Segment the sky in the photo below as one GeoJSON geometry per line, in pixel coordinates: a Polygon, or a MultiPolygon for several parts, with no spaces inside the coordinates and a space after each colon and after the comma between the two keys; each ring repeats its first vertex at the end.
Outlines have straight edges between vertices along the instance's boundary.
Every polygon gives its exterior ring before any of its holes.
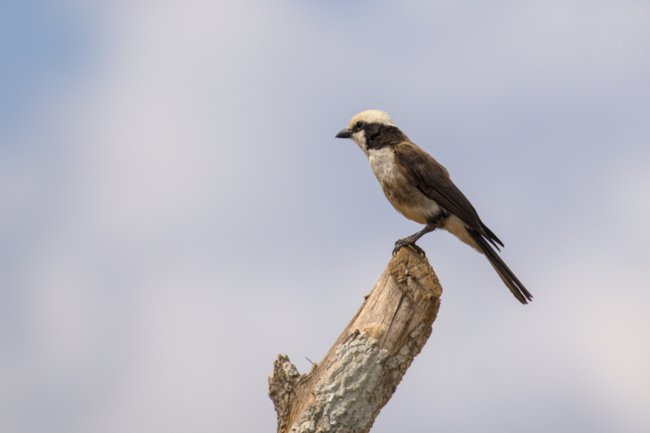
{"type": "Polygon", "coordinates": [[[421,229],[391,209],[356,144],[333,138],[353,114],[368,108],[385,109],[408,136],[443,163],[489,227],[505,242],[503,257],[536,298],[524,307],[513,298],[484,258],[446,233],[431,232],[420,241],[443,286],[442,305],[430,339],[374,425],[372,432],[554,432],[631,433],[650,431],[650,255],[647,246],[650,241],[650,3],[642,0],[325,2],[317,1],[105,1],[3,1],[0,17],[0,431],[16,433],[262,432],[277,428],[266,382],[278,353],[287,354],[303,373],[321,359],[354,314],[390,259],[394,241],[421,229]]]}

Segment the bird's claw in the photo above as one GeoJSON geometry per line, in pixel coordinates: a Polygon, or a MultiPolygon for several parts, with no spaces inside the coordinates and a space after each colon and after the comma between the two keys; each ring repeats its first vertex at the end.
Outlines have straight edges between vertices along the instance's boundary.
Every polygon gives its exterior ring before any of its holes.
{"type": "Polygon", "coordinates": [[[408,242],[410,241],[403,239],[401,239],[395,242],[395,246],[392,253],[393,257],[402,247],[408,247],[412,249],[423,257],[427,256],[426,255],[423,249],[421,248],[413,242],[408,242]]]}

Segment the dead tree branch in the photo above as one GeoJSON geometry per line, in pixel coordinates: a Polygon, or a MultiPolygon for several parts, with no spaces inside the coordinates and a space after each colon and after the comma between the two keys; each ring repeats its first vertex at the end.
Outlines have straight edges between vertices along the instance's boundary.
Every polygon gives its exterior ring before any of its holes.
{"type": "Polygon", "coordinates": [[[409,248],[402,248],[392,259],[364,303],[321,362],[307,374],[301,376],[287,356],[279,355],[269,382],[269,392],[275,406],[278,420],[278,433],[367,433],[381,409],[391,397],[406,371],[429,337],[439,308],[442,290],[436,275],[426,259],[409,248]]]}

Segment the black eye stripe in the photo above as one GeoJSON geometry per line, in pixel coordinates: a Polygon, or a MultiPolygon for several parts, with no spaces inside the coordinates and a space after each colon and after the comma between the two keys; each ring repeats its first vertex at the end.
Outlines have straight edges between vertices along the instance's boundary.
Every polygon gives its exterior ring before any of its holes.
{"type": "Polygon", "coordinates": [[[357,121],[353,127],[354,128],[352,128],[354,132],[357,132],[363,129],[366,125],[363,121],[357,121]]]}

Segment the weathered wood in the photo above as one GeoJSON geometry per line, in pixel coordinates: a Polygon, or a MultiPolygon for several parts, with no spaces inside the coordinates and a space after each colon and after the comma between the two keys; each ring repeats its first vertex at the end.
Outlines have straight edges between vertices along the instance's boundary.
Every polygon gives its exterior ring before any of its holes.
{"type": "Polygon", "coordinates": [[[307,374],[301,376],[287,356],[279,355],[269,382],[269,394],[274,403],[278,419],[278,433],[365,433],[369,431],[380,410],[389,400],[415,356],[419,353],[429,336],[439,308],[442,289],[436,276],[426,258],[409,248],[402,248],[392,259],[364,303],[321,362],[307,374]]]}

